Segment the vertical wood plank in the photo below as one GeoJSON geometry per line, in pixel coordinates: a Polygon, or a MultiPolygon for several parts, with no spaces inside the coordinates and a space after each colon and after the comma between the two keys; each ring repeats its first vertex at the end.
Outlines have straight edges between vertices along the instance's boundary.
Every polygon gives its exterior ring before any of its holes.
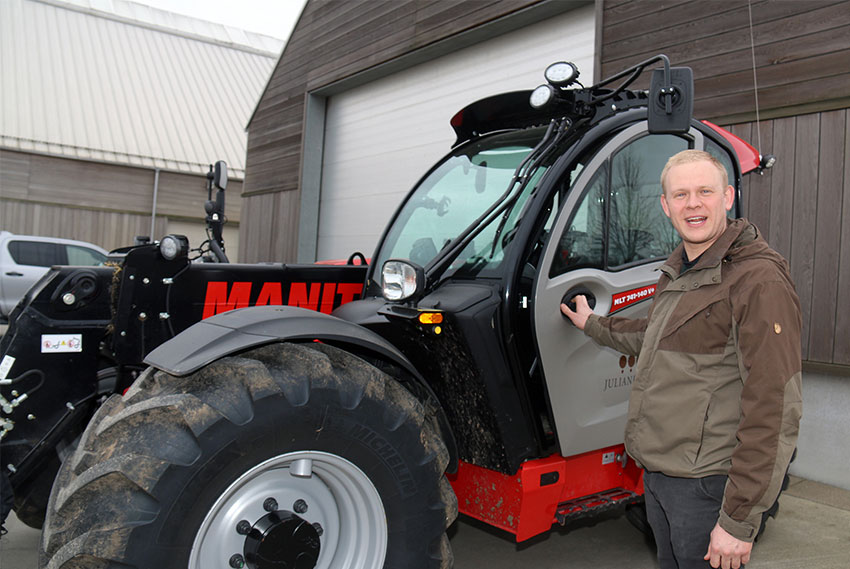
{"type": "MultiPolygon", "coordinates": [[[[244,262],[257,262],[271,260],[264,256],[268,249],[268,239],[266,233],[274,230],[268,210],[264,206],[268,199],[265,194],[243,197],[242,204],[243,219],[250,220],[249,224],[256,224],[263,231],[240,232],[239,243],[239,258],[244,262]]],[[[241,223],[240,228],[245,226],[241,223]]]]}
{"type": "Polygon", "coordinates": [[[838,304],[838,253],[841,245],[838,241],[841,231],[841,215],[843,184],[843,162],[845,151],[845,123],[846,111],[840,110],[821,114],[820,131],[817,197],[817,219],[816,224],[811,313],[812,317],[809,341],[809,360],[828,363],[832,360],[836,315],[838,304]]]}
{"type": "Polygon", "coordinates": [[[847,303],[850,296],[850,111],[845,110],[843,171],[843,200],[838,257],[839,266],[838,271],[837,294],[838,295],[833,350],[833,363],[839,364],[850,365],[850,312],[847,308],[847,303]]]}
{"type": "Polygon", "coordinates": [[[790,261],[791,251],[794,186],[795,159],[796,145],[796,119],[792,117],[774,121],[774,153],[777,158],[777,162],[768,175],[771,180],[770,222],[771,246],[790,261]]]}
{"type": "Polygon", "coordinates": [[[293,239],[289,236],[298,233],[299,215],[299,206],[300,198],[299,193],[290,191],[276,194],[277,202],[276,206],[277,220],[275,231],[273,236],[276,261],[283,262],[293,262],[297,261],[298,244],[297,239],[293,239]]]}
{"type": "MultiPolygon", "coordinates": [[[[748,175],[743,177],[741,190],[740,213],[742,217],[751,218],[751,182],[752,176],[748,175]]],[[[743,123],[741,124],[733,125],[726,127],[731,133],[752,144],[752,125],[749,123],[743,123]]]]}
{"type": "MultiPolygon", "coordinates": [[[[246,232],[244,229],[247,223],[240,223],[240,229],[238,249],[238,256],[241,262],[253,262],[246,257],[247,251],[252,249],[252,243],[256,237],[256,232],[246,232]]],[[[254,201],[252,197],[242,197],[242,208],[241,215],[243,220],[250,220],[253,224],[253,205],[254,201]]]]}
{"type": "Polygon", "coordinates": [[[256,240],[252,243],[254,250],[249,252],[248,259],[252,259],[252,262],[272,262],[276,260],[277,254],[273,249],[274,238],[271,238],[278,229],[275,220],[275,194],[264,194],[253,197],[255,208],[252,220],[261,229],[261,233],[256,240]]]}
{"type": "MultiPolygon", "coordinates": [[[[770,243],[770,222],[771,200],[772,172],[769,170],[761,174],[753,173],[746,176],[749,181],[748,211],[747,218],[757,226],[765,239],[770,243]]],[[[762,155],[774,154],[773,131],[773,121],[762,121],[760,126],[762,143],[763,147],[758,149],[762,155]]],[[[757,144],[757,126],[753,124],[753,129],[751,143],[757,144]]]]}
{"type": "Polygon", "coordinates": [[[817,218],[818,150],[820,125],[819,114],[801,116],[797,118],[795,168],[793,181],[794,185],[792,235],[790,264],[792,277],[795,281],[800,299],[802,314],[803,359],[808,359],[813,285],[813,263],[815,252],[815,233],[817,218]]]}
{"type": "MultiPolygon", "coordinates": [[[[246,257],[246,251],[249,249],[248,242],[253,238],[254,232],[248,232],[245,229],[249,223],[240,223],[240,228],[238,250],[238,256],[241,262],[249,262],[246,257]]],[[[242,201],[242,206],[241,215],[244,220],[250,220],[253,224],[253,219],[251,216],[252,198],[243,196],[242,201]]]]}

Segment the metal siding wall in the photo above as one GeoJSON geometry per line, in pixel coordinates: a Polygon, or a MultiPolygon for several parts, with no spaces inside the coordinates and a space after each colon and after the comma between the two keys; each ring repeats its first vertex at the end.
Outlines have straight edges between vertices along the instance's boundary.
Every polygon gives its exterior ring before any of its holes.
{"type": "MultiPolygon", "coordinates": [[[[159,188],[157,199],[157,214],[194,219],[205,218],[204,204],[208,195],[206,178],[198,175],[193,175],[164,171],[160,171],[159,188]]],[[[230,180],[225,192],[225,215],[231,224],[238,224],[240,220],[241,202],[241,189],[242,183],[238,180],[230,180]]],[[[213,188],[213,200],[217,191],[213,188]]]]}
{"type": "MultiPolygon", "coordinates": [[[[25,153],[0,149],[0,228],[14,233],[42,235],[77,239],[91,242],[108,249],[132,244],[135,236],[150,234],[150,214],[153,200],[154,170],[25,153]]],[[[180,232],[170,228],[170,220],[182,220],[202,224],[205,217],[203,204],[207,197],[205,176],[164,171],[160,175],[157,204],[157,219],[153,238],[157,239],[170,232],[180,232]]],[[[227,189],[226,210],[230,230],[238,232],[240,213],[242,180],[231,180],[227,189]]],[[[235,255],[237,241],[234,237],[231,241],[235,255]]],[[[193,239],[192,246],[200,244],[193,239]]]]}
{"type": "MultiPolygon", "coordinates": [[[[7,200],[0,198],[0,228],[19,234],[30,234],[75,239],[90,242],[109,250],[117,247],[131,245],[136,235],[148,235],[150,231],[150,216],[136,214],[71,208],[66,206],[7,200]]],[[[157,234],[161,236],[167,233],[168,218],[157,217],[156,226],[157,234]]]]}
{"type": "MultiPolygon", "coordinates": [[[[0,9],[0,145],[19,150],[202,174],[208,162],[224,158],[241,179],[244,175],[247,136],[244,128],[274,65],[276,53],[263,53],[240,42],[249,38],[244,32],[224,37],[225,27],[185,17],[178,21],[170,14],[143,6],[139,14],[155,21],[133,20],[134,14],[116,15],[79,6],[27,0],[1,0],[0,9]],[[176,24],[194,25],[191,32],[171,29],[157,24],[157,17],[176,24]]],[[[250,33],[253,44],[275,44],[250,33]]]]}
{"type": "Polygon", "coordinates": [[[371,256],[385,226],[401,200],[432,163],[448,151],[455,138],[449,122],[452,115],[466,105],[480,98],[505,91],[534,88],[543,81],[542,71],[552,62],[567,59],[579,64],[584,82],[591,83],[593,76],[594,46],[594,6],[587,6],[403,71],[332,97],[327,106],[318,245],[318,259],[344,258],[357,249],[371,256]]]}

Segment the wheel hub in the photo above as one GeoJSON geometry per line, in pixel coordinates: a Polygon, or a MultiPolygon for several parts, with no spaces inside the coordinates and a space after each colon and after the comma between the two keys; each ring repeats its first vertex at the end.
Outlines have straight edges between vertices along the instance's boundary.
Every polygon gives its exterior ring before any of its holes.
{"type": "Polygon", "coordinates": [[[235,569],[335,569],[339,567],[383,567],[387,545],[386,517],[380,496],[369,478],[356,466],[342,457],[319,451],[294,451],[268,459],[246,471],[229,485],[210,508],[195,537],[188,565],[189,569],[208,569],[214,567],[229,567],[235,569]]]}
{"type": "Polygon", "coordinates": [[[294,513],[286,510],[276,510],[260,518],[252,527],[245,539],[244,550],[247,567],[251,569],[313,569],[316,565],[319,555],[321,545],[319,533],[313,525],[294,513]]]}

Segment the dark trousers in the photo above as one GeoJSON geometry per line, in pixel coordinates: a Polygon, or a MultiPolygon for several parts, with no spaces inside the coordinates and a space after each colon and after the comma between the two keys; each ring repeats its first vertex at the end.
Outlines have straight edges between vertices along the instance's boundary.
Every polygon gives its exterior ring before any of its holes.
{"type": "Polygon", "coordinates": [[[645,497],[648,521],[653,531],[658,550],[658,559],[661,569],[707,569],[712,566],[704,559],[710,540],[710,533],[717,522],[727,479],[725,474],[694,479],[670,477],[660,473],[645,471],[644,476],[645,497]]]}

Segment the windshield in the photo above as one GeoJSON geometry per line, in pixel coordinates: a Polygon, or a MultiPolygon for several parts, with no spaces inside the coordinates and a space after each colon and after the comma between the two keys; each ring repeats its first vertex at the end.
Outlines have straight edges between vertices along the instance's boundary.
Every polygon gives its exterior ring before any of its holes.
{"type": "MultiPolygon", "coordinates": [[[[510,186],[516,170],[541,139],[545,129],[531,129],[493,135],[458,148],[431,172],[414,191],[402,208],[389,231],[376,258],[378,270],[389,259],[407,259],[423,267],[436,257],[439,251],[463,232],[503,196],[510,186]]],[[[503,258],[503,250],[509,241],[523,206],[531,190],[543,172],[543,167],[530,173],[530,181],[518,196],[513,191],[507,198],[509,206],[478,233],[454,261],[452,267],[475,265],[477,271],[485,267],[497,266],[503,258]]]]}

